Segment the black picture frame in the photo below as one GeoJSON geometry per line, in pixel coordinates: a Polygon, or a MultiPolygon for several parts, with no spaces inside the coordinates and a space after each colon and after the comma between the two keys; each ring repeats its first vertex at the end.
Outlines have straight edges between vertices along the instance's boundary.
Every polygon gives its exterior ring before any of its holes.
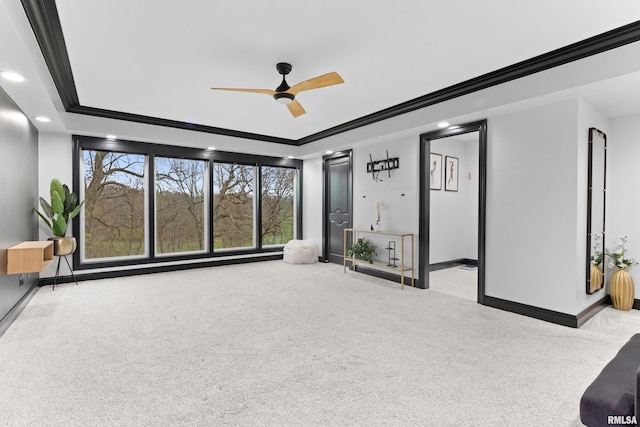
{"type": "Polygon", "coordinates": [[[458,192],[459,165],[459,159],[455,157],[449,156],[445,156],[445,163],[444,167],[445,171],[445,191],[449,191],[458,192]]]}
{"type": "Polygon", "coordinates": [[[430,190],[442,190],[442,155],[435,153],[430,153],[429,175],[430,183],[430,190]]]}

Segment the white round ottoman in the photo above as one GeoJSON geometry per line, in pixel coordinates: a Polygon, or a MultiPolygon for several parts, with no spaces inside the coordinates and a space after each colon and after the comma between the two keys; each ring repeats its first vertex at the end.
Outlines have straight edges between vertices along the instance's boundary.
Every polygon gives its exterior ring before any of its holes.
{"type": "Polygon", "coordinates": [[[310,264],[318,261],[318,253],[316,243],[312,240],[291,240],[285,245],[283,258],[284,262],[291,264],[310,264]]]}

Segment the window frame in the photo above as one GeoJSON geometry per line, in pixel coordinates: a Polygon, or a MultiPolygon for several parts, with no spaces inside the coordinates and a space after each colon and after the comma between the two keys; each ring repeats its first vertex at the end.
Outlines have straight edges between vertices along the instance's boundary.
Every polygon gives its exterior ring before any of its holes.
{"type": "MultiPolygon", "coordinates": [[[[262,185],[261,166],[268,166],[292,168],[296,170],[294,189],[295,193],[294,212],[294,239],[302,239],[302,160],[222,151],[125,140],[108,140],[103,138],[79,135],[73,135],[73,187],[78,194],[83,193],[78,190],[85,185],[81,181],[84,165],[83,150],[109,151],[131,154],[147,155],[147,175],[144,186],[150,190],[146,192],[145,233],[148,237],[146,243],[148,250],[145,256],[109,258],[98,261],[81,260],[79,249],[73,255],[73,270],[83,270],[134,266],[181,261],[209,260],[223,257],[240,258],[282,251],[284,245],[270,245],[263,248],[262,239],[262,185]],[[156,156],[161,157],[183,158],[194,160],[204,160],[208,162],[207,192],[205,196],[207,207],[205,226],[208,234],[205,251],[171,254],[156,254],[155,168],[156,156]],[[255,240],[255,247],[214,250],[214,226],[213,222],[214,206],[214,162],[225,163],[235,163],[254,166],[256,170],[254,192],[254,217],[253,221],[255,240]]],[[[84,240],[81,228],[80,215],[73,219],[72,230],[79,243],[84,240]]]]}
{"type": "Polygon", "coordinates": [[[213,187],[211,193],[211,209],[213,210],[211,216],[211,227],[209,233],[209,237],[212,241],[212,250],[214,253],[225,254],[234,253],[239,251],[254,250],[259,247],[259,236],[256,235],[256,216],[260,211],[257,205],[260,201],[260,196],[256,194],[256,190],[260,188],[255,186],[259,175],[259,168],[253,163],[233,161],[222,161],[219,159],[215,159],[211,164],[212,169],[211,178],[211,186],[213,187]],[[215,163],[222,164],[234,164],[242,166],[250,166],[253,170],[253,178],[254,184],[252,189],[253,193],[252,216],[253,227],[252,234],[253,245],[244,247],[215,248],[215,224],[214,220],[215,208],[215,163]]]}
{"type": "Polygon", "coordinates": [[[296,232],[299,220],[296,207],[302,202],[298,199],[298,192],[299,178],[297,169],[289,166],[283,166],[263,165],[257,169],[259,169],[258,173],[260,178],[261,191],[260,198],[260,212],[261,216],[260,221],[260,241],[264,248],[273,248],[282,247],[284,244],[275,244],[265,245],[263,241],[263,228],[262,219],[263,221],[262,212],[263,202],[262,198],[263,192],[262,193],[263,177],[263,168],[265,167],[289,169],[294,171],[293,184],[293,219],[292,217],[293,225],[293,238],[296,239],[296,232]]]}
{"type": "MultiPolygon", "coordinates": [[[[155,256],[159,258],[166,258],[178,255],[203,254],[207,252],[209,247],[210,232],[208,220],[209,212],[208,212],[210,204],[208,199],[209,195],[209,185],[210,181],[209,176],[211,172],[209,169],[211,163],[202,159],[196,159],[181,157],[176,157],[156,154],[153,158],[154,160],[154,185],[157,183],[156,177],[157,175],[157,164],[158,158],[167,159],[175,159],[202,162],[204,163],[203,178],[203,208],[204,220],[202,232],[203,242],[203,249],[189,251],[173,252],[159,252],[158,247],[158,228],[154,227],[152,231],[154,234],[154,242],[155,246],[154,251],[155,256]]],[[[154,193],[154,208],[158,202],[157,187],[154,186],[153,191],[154,193]]],[[[153,214],[156,225],[158,221],[158,210],[154,210],[153,214]]]]}

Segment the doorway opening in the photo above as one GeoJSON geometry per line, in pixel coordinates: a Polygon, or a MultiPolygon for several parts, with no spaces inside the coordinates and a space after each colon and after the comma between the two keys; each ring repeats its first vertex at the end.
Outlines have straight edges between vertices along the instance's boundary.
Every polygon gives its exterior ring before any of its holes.
{"type": "Polygon", "coordinates": [[[484,304],[485,272],[486,164],[487,151],[486,120],[423,134],[420,140],[420,182],[419,283],[424,287],[484,304]]]}

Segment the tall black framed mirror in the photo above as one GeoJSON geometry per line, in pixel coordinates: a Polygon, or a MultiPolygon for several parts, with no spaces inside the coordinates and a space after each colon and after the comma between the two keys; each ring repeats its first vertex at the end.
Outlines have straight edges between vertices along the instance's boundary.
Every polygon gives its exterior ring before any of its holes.
{"type": "Polygon", "coordinates": [[[606,193],[606,160],[607,138],[604,132],[593,127],[589,129],[588,150],[588,186],[587,209],[587,225],[586,290],[587,294],[592,294],[602,289],[604,282],[604,253],[605,231],[606,193]]]}

